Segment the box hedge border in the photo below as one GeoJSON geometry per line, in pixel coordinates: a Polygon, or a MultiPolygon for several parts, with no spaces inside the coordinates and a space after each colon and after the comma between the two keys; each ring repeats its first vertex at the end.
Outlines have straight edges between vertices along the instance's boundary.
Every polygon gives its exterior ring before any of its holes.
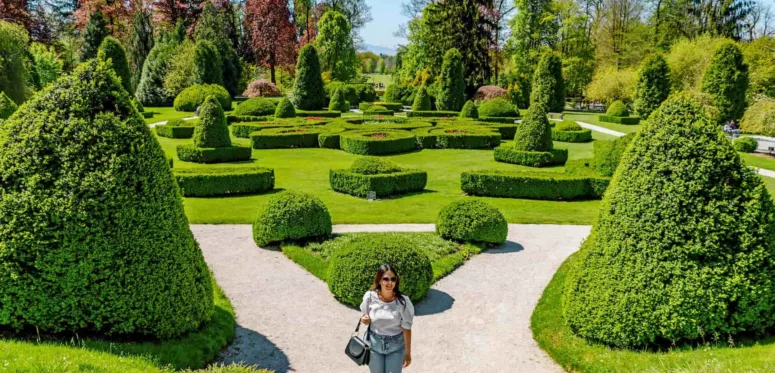
{"type": "Polygon", "coordinates": [[[411,151],[415,149],[415,136],[412,132],[397,130],[371,130],[367,131],[353,131],[340,134],[340,145],[341,149],[349,153],[363,155],[380,155],[401,153],[411,151]],[[375,138],[370,135],[383,134],[387,136],[386,138],[375,138]]]}
{"type": "Polygon", "coordinates": [[[620,124],[627,125],[636,125],[640,123],[640,117],[633,117],[635,116],[627,117],[621,117],[605,115],[599,115],[599,122],[604,122],[620,124]]]}
{"type": "Polygon", "coordinates": [[[178,126],[158,125],[154,127],[154,129],[157,135],[161,137],[180,139],[183,138],[192,138],[196,126],[178,126]]]}
{"type": "Polygon", "coordinates": [[[225,116],[227,120],[227,124],[237,123],[252,122],[263,122],[269,120],[269,117],[265,116],[246,116],[230,115],[225,116]]]}
{"type": "Polygon", "coordinates": [[[499,123],[508,124],[515,124],[515,121],[520,119],[519,115],[516,117],[480,117],[477,119],[481,122],[499,123]]]}
{"type": "Polygon", "coordinates": [[[260,131],[254,132],[250,134],[251,146],[254,149],[300,148],[311,148],[318,147],[318,136],[324,131],[310,127],[292,127],[288,128],[281,128],[267,129],[260,131]]]}
{"type": "Polygon", "coordinates": [[[391,111],[396,112],[403,110],[403,103],[387,102],[370,102],[372,103],[360,102],[359,105],[359,109],[363,111],[367,110],[373,106],[382,106],[391,111]]]}
{"type": "Polygon", "coordinates": [[[490,149],[499,146],[501,141],[501,135],[496,129],[471,127],[438,127],[436,128],[425,128],[414,130],[417,146],[424,149],[438,148],[445,149],[490,149]],[[446,131],[465,131],[468,133],[449,133],[446,131]]]}
{"type": "Polygon", "coordinates": [[[296,128],[308,126],[321,126],[327,124],[327,121],[303,121],[291,120],[289,121],[275,121],[252,124],[235,124],[231,126],[232,135],[238,138],[250,138],[250,134],[257,131],[280,128],[296,128]]]}
{"type": "Polygon", "coordinates": [[[582,143],[592,141],[592,132],[588,129],[584,129],[576,131],[561,131],[553,129],[551,132],[553,141],[565,142],[574,143],[582,143]]]}
{"type": "Polygon", "coordinates": [[[432,118],[451,117],[455,117],[459,116],[459,112],[453,111],[410,111],[406,112],[406,116],[410,118],[415,117],[427,117],[432,118]]]}
{"type": "Polygon", "coordinates": [[[178,145],[177,150],[178,158],[182,161],[197,163],[221,163],[247,160],[251,159],[252,153],[252,149],[249,147],[234,146],[217,148],[198,148],[192,144],[187,145],[178,145]]]}
{"type": "Polygon", "coordinates": [[[461,173],[461,189],[469,195],[478,196],[513,198],[527,199],[552,200],[600,199],[610,182],[610,178],[599,176],[583,176],[549,172],[484,170],[482,171],[469,171],[461,173]]]}
{"type": "Polygon", "coordinates": [[[368,191],[374,191],[377,197],[383,197],[421,191],[424,189],[427,183],[427,172],[419,170],[403,170],[399,172],[384,174],[365,175],[353,172],[348,169],[331,169],[329,175],[330,187],[335,191],[359,197],[367,197],[368,191]]]}
{"type": "Polygon", "coordinates": [[[263,193],[273,189],[275,182],[273,169],[265,168],[253,168],[242,167],[238,168],[196,168],[174,169],[174,175],[184,197],[204,197],[230,195],[255,194],[263,193]]]}
{"type": "Polygon", "coordinates": [[[296,110],[296,117],[309,117],[332,118],[337,118],[341,117],[342,112],[334,111],[322,110],[312,111],[296,110]]]}
{"type": "Polygon", "coordinates": [[[517,150],[512,147],[501,146],[494,149],[494,159],[499,162],[515,164],[533,167],[540,167],[554,165],[562,165],[567,161],[568,155],[568,149],[556,149],[546,152],[538,152],[517,150]]]}

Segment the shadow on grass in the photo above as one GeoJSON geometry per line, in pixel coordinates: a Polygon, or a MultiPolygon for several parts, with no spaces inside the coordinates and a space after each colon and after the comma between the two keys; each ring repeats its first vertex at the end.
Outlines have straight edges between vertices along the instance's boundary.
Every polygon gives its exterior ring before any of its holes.
{"type": "Polygon", "coordinates": [[[524,250],[524,248],[521,244],[511,241],[507,241],[502,244],[498,246],[495,246],[482,252],[488,254],[501,254],[519,252],[524,250]]]}
{"type": "Polygon", "coordinates": [[[265,336],[253,330],[244,327],[238,324],[236,327],[235,340],[223,354],[223,362],[228,365],[231,364],[242,363],[246,365],[254,365],[259,368],[272,370],[278,373],[287,373],[290,369],[290,363],[286,354],[265,336]]]}
{"type": "Polygon", "coordinates": [[[441,313],[450,309],[455,301],[455,299],[445,292],[431,288],[425,297],[416,304],[414,305],[415,309],[415,315],[422,316],[431,315],[441,313]]]}

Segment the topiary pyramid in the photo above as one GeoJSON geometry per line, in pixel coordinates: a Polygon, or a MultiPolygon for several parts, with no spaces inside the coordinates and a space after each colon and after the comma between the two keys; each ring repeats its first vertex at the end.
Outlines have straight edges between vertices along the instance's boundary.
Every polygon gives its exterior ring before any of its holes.
{"type": "Polygon", "coordinates": [[[746,95],[749,84],[749,68],[744,59],[743,54],[738,46],[733,41],[722,43],[715,52],[710,64],[704,74],[702,82],[702,91],[712,95],[714,106],[719,109],[719,123],[726,123],[731,120],[739,120],[744,114],[747,106],[746,95]]]}
{"type": "Polygon", "coordinates": [[[452,111],[457,111],[461,109],[465,102],[465,91],[466,87],[463,63],[463,57],[457,48],[451,48],[445,53],[439,78],[439,89],[437,101],[437,106],[439,110],[452,111]]]}
{"type": "Polygon", "coordinates": [[[555,164],[564,164],[567,159],[567,149],[553,149],[551,127],[547,118],[546,107],[540,104],[535,104],[530,106],[524,119],[517,129],[512,146],[505,145],[495,148],[494,155],[496,161],[536,167],[555,164]]]}
{"type": "Polygon", "coordinates": [[[339,87],[341,88],[336,89],[332,95],[329,106],[329,111],[348,112],[349,110],[349,104],[346,99],[346,93],[344,87],[339,87]]]}
{"type": "Polygon", "coordinates": [[[606,192],[590,235],[584,243],[566,281],[563,303],[565,319],[572,330],[580,336],[615,346],[639,347],[657,343],[711,338],[746,331],[759,332],[775,324],[775,224],[773,220],[773,203],[760,177],[746,167],[722,132],[701,109],[700,105],[686,96],[670,97],[655,111],[625,152],[606,192]]]}
{"type": "Polygon", "coordinates": [[[465,104],[462,109],[459,115],[460,118],[469,118],[478,119],[479,115],[478,110],[476,106],[473,102],[473,101],[468,100],[465,104]]]}
{"type": "Polygon", "coordinates": [[[7,96],[5,92],[0,91],[0,119],[7,119],[18,109],[18,105],[12,100],[7,96]]]}
{"type": "Polygon", "coordinates": [[[215,97],[207,96],[200,109],[199,119],[193,134],[193,145],[184,145],[178,146],[177,151],[178,158],[183,161],[199,163],[218,163],[251,159],[251,149],[247,147],[232,146],[224,112],[215,97]]]}
{"type": "Polygon", "coordinates": [[[197,243],[189,229],[180,194],[162,149],[137,111],[131,106],[130,97],[111,68],[99,60],[89,60],[33,97],[0,130],[0,211],[0,299],[0,325],[16,328],[37,327],[40,332],[84,332],[104,334],[136,334],[162,338],[174,337],[196,329],[213,315],[213,291],[209,272],[197,243]]]}
{"type": "Polygon", "coordinates": [[[629,117],[630,113],[625,105],[622,101],[618,100],[612,103],[607,110],[605,115],[600,115],[598,119],[602,122],[605,122],[630,125],[631,124],[639,124],[641,118],[637,117],[629,117]]]}
{"type": "Polygon", "coordinates": [[[534,74],[530,99],[530,105],[540,104],[545,106],[549,112],[563,112],[565,104],[565,86],[562,74],[562,62],[559,56],[553,52],[549,52],[544,54],[541,58],[534,74]]]}
{"type": "Polygon", "coordinates": [[[636,91],[636,97],[633,104],[636,113],[643,118],[648,118],[653,111],[669,96],[671,87],[670,69],[664,57],[660,55],[655,55],[646,59],[643,64],[639,74],[636,91]]]}
{"type": "Polygon", "coordinates": [[[97,57],[101,60],[106,61],[110,59],[113,68],[119,78],[120,78],[122,85],[128,92],[133,93],[133,90],[131,82],[131,73],[125,50],[118,40],[111,36],[107,36],[102,41],[97,52],[97,57]]]}
{"type": "Polygon", "coordinates": [[[296,112],[294,106],[288,98],[281,99],[276,108],[275,115],[276,118],[296,118],[296,112]]]}
{"type": "Polygon", "coordinates": [[[302,110],[319,110],[325,105],[325,92],[317,50],[310,44],[308,44],[301,48],[297,62],[296,69],[296,74],[293,91],[294,106],[302,110]]]}
{"type": "Polygon", "coordinates": [[[421,86],[416,93],[414,101],[412,105],[412,111],[426,111],[431,110],[431,102],[425,86],[421,86]]]}

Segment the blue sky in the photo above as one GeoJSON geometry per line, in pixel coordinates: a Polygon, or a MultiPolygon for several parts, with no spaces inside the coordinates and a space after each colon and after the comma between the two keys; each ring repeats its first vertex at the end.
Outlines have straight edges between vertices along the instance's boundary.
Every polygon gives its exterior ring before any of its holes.
{"type": "Polygon", "coordinates": [[[395,48],[399,43],[405,44],[406,40],[393,36],[393,33],[398,30],[399,25],[408,21],[408,18],[401,14],[401,4],[404,0],[366,0],[366,2],[371,8],[372,21],[367,24],[361,29],[360,34],[366,44],[369,44],[391,48],[395,48]]]}

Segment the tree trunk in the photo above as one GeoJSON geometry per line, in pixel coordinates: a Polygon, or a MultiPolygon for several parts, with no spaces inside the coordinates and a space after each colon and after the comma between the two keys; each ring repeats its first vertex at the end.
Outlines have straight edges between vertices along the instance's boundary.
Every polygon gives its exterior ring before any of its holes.
{"type": "Polygon", "coordinates": [[[275,64],[275,60],[274,53],[272,53],[271,52],[269,61],[270,67],[271,82],[274,84],[276,84],[275,64]]]}

